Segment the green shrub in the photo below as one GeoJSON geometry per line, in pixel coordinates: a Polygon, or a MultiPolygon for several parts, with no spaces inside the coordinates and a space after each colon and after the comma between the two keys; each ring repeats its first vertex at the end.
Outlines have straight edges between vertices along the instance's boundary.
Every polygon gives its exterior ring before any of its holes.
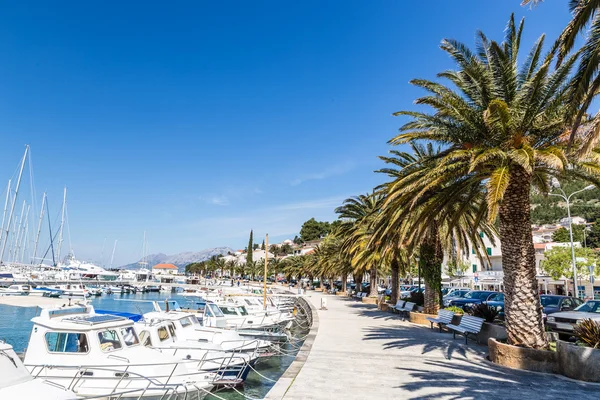
{"type": "Polygon", "coordinates": [[[455,306],[449,306],[451,307],[446,307],[445,310],[453,312],[458,315],[462,315],[464,314],[464,310],[462,308],[455,306]]]}
{"type": "Polygon", "coordinates": [[[410,297],[408,301],[414,303],[418,306],[424,306],[424,294],[419,292],[415,293],[416,292],[411,292],[410,297]]]}
{"type": "Polygon", "coordinates": [[[600,323],[597,322],[590,319],[585,319],[575,325],[574,330],[574,335],[582,342],[587,346],[594,348],[600,348],[600,323]]]}
{"type": "Polygon", "coordinates": [[[478,304],[474,305],[471,309],[470,314],[476,317],[483,318],[487,322],[492,324],[497,317],[499,312],[495,307],[491,307],[486,304],[478,304]]]}

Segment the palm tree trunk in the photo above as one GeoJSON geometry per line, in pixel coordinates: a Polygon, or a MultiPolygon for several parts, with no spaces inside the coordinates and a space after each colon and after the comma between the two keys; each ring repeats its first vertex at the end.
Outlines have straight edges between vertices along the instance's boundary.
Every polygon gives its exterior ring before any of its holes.
{"type": "Polygon", "coordinates": [[[356,273],[353,273],[353,276],[355,284],[355,289],[357,293],[361,292],[362,290],[362,284],[363,276],[362,272],[358,273],[354,272],[356,273]]]}
{"type": "Polygon", "coordinates": [[[369,272],[370,284],[370,291],[368,297],[377,297],[378,293],[377,288],[377,272],[376,268],[371,268],[369,272]]]}
{"type": "Polygon", "coordinates": [[[441,266],[443,261],[443,251],[439,236],[439,233],[435,225],[420,246],[420,260],[422,268],[422,273],[425,283],[424,306],[424,312],[430,314],[437,314],[441,304],[441,279],[442,270],[441,266]]]}
{"type": "Polygon", "coordinates": [[[400,266],[398,261],[395,256],[391,261],[391,277],[392,281],[391,296],[390,302],[395,305],[399,299],[399,272],[400,266]]]}
{"type": "Polygon", "coordinates": [[[504,274],[506,327],[509,344],[539,349],[546,348],[548,344],[542,320],[542,310],[539,297],[538,284],[536,277],[535,254],[531,230],[530,211],[530,195],[531,175],[519,167],[512,167],[509,182],[499,211],[500,223],[500,239],[502,251],[502,261],[504,274]]]}
{"type": "Polygon", "coordinates": [[[345,293],[347,290],[347,281],[348,275],[349,274],[345,273],[343,274],[342,275],[342,286],[341,291],[345,293]]]}

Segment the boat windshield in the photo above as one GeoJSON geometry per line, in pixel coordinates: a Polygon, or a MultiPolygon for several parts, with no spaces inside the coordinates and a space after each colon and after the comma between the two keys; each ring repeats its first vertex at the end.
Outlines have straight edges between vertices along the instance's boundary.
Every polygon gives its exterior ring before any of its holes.
{"type": "Polygon", "coordinates": [[[600,301],[589,301],[576,308],[575,307],[575,311],[584,312],[596,313],[600,313],[600,301]]]}
{"type": "Polygon", "coordinates": [[[250,315],[249,314],[245,307],[244,306],[240,306],[239,309],[240,314],[244,316],[250,315]]]}
{"type": "Polygon", "coordinates": [[[87,353],[89,349],[88,345],[87,336],[83,333],[67,332],[47,332],[45,335],[46,344],[49,352],[58,353],[87,353]]]}
{"type": "Polygon", "coordinates": [[[104,352],[109,352],[121,349],[122,345],[118,335],[115,330],[106,330],[101,332],[98,332],[98,336],[100,344],[101,350],[104,352]]]}
{"type": "Polygon", "coordinates": [[[208,304],[208,307],[215,317],[224,317],[224,314],[220,308],[215,304],[208,304]]]}
{"type": "Polygon", "coordinates": [[[179,320],[179,321],[182,327],[182,328],[186,328],[192,325],[192,322],[191,317],[186,317],[179,320]]]}
{"type": "Polygon", "coordinates": [[[170,323],[168,324],[169,332],[172,338],[176,338],[176,329],[174,324],[172,323],[170,323]]]}
{"type": "Polygon", "coordinates": [[[236,311],[236,307],[224,306],[220,308],[220,309],[224,315],[238,315],[238,313],[236,311]]]}
{"type": "Polygon", "coordinates": [[[137,335],[133,327],[128,327],[124,328],[121,328],[121,334],[125,343],[128,347],[134,346],[139,344],[139,340],[137,335]]]}

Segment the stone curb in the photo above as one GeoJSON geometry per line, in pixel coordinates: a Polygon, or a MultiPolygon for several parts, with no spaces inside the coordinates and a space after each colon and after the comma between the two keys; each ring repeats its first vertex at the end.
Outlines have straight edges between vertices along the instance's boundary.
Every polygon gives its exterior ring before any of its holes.
{"type": "Polygon", "coordinates": [[[307,301],[311,309],[313,321],[312,326],[303,344],[295,358],[275,384],[269,391],[264,398],[266,400],[276,400],[283,399],[304,365],[310,353],[313,344],[318,332],[319,326],[319,318],[317,310],[314,306],[311,301],[307,301]]]}

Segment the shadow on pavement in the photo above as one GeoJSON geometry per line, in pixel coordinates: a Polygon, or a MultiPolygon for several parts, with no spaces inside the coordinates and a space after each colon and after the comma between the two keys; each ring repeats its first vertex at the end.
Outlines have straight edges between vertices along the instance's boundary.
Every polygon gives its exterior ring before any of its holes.
{"type": "Polygon", "coordinates": [[[427,395],[420,394],[414,397],[408,397],[415,399],[436,399],[443,395],[449,399],[538,399],[542,398],[557,399],[565,399],[569,398],[584,399],[598,398],[599,386],[576,382],[568,381],[549,374],[537,374],[524,371],[506,369],[487,363],[481,364],[426,360],[421,365],[421,369],[397,367],[411,378],[395,387],[411,392],[415,392],[425,389],[435,389],[435,394],[427,395]]]}
{"type": "Polygon", "coordinates": [[[426,354],[433,351],[440,351],[446,359],[450,360],[456,353],[465,359],[468,359],[468,353],[478,357],[483,357],[487,352],[479,346],[471,345],[464,345],[460,340],[453,340],[451,334],[445,333],[429,332],[428,328],[421,328],[413,326],[406,326],[403,325],[395,327],[381,327],[365,328],[366,333],[363,340],[381,340],[384,350],[395,348],[401,349],[413,347],[422,347],[421,354],[426,354]]]}

